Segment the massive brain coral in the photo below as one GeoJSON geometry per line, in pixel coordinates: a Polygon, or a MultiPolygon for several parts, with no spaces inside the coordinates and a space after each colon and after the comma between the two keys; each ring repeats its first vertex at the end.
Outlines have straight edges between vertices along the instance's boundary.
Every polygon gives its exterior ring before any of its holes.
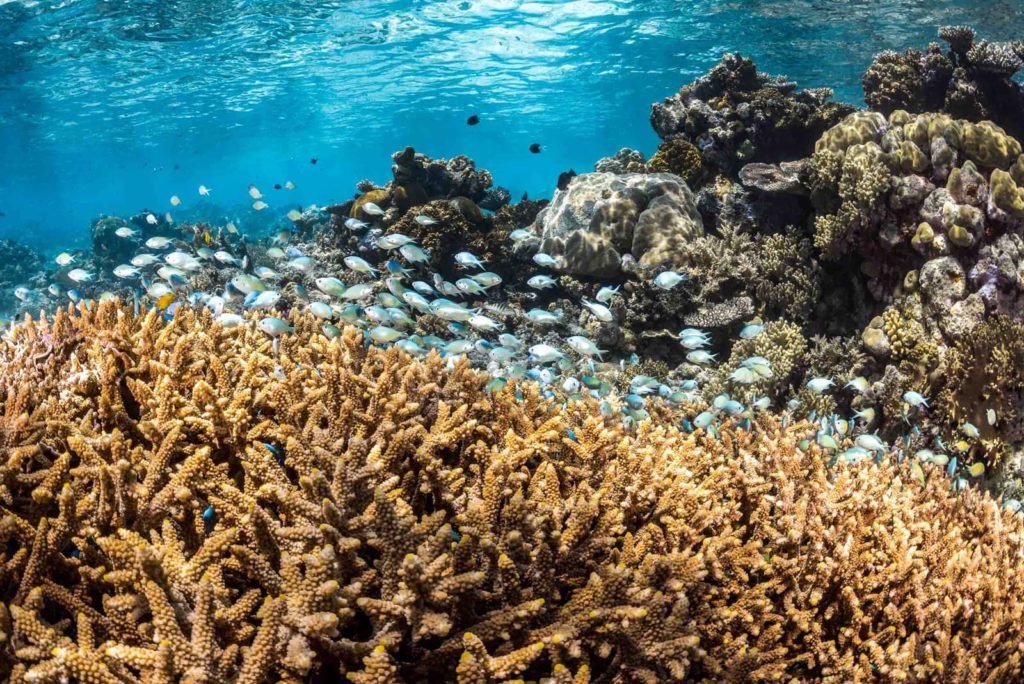
{"type": "Polygon", "coordinates": [[[166,325],[155,312],[138,319],[114,301],[20,326],[0,343],[0,617],[0,677],[13,682],[329,682],[343,675],[353,682],[644,681],[902,680],[1019,681],[1024,627],[1024,520],[976,489],[954,495],[940,468],[866,464],[829,467],[808,423],[788,424],[764,414],[747,429],[723,425],[720,438],[680,431],[678,417],[666,412],[631,432],[603,418],[594,402],[555,403],[528,385],[487,393],[483,376],[434,356],[413,362],[395,349],[366,348],[354,328],[328,342],[311,318],[292,318],[297,330],[275,346],[251,324],[228,330],[184,308],[166,325]]]}
{"type": "Polygon", "coordinates": [[[593,277],[611,277],[619,274],[622,256],[630,254],[644,267],[678,262],[687,242],[703,235],[703,224],[691,191],[681,177],[665,173],[634,173],[620,174],[595,172],[576,176],[565,190],[556,191],[550,204],[541,211],[533,225],[533,230],[541,239],[541,251],[561,258],[561,267],[570,274],[593,277]]]}

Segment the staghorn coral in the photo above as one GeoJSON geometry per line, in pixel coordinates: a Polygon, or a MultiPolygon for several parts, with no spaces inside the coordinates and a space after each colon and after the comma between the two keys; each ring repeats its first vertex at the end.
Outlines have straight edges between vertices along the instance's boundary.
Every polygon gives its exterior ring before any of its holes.
{"type": "Polygon", "coordinates": [[[301,331],[281,340],[279,355],[254,327],[225,330],[183,308],[168,325],[152,312],[140,320],[109,302],[20,327],[1,349],[4,399],[0,574],[9,580],[0,585],[0,668],[11,681],[299,681],[345,674],[354,682],[549,680],[555,682],[616,681],[830,679],[1009,680],[1020,677],[1024,523],[978,490],[955,496],[937,468],[918,479],[894,465],[839,466],[830,471],[818,447],[797,448],[815,428],[763,417],[750,431],[723,427],[720,440],[678,430],[668,414],[629,433],[599,417],[590,401],[554,406],[528,386],[486,394],[483,378],[460,364],[448,372],[437,356],[413,363],[394,350],[365,349],[354,329],[332,341],[309,336],[314,320],[292,319],[301,331]]]}

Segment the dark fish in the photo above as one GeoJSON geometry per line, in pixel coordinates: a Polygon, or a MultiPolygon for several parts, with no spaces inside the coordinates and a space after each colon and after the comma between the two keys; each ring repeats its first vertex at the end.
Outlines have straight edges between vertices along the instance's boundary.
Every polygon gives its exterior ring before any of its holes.
{"type": "Polygon", "coordinates": [[[280,190],[282,189],[282,185],[278,183],[275,183],[273,187],[274,187],[275,190],[280,190]]]}
{"type": "Polygon", "coordinates": [[[6,216],[6,214],[4,212],[0,211],[0,218],[2,218],[6,216]]]}
{"type": "Polygon", "coordinates": [[[474,126],[480,123],[480,119],[478,115],[474,114],[467,118],[467,124],[470,126],[474,126]]]}
{"type": "Polygon", "coordinates": [[[541,145],[538,143],[534,143],[530,145],[529,149],[531,153],[537,154],[541,152],[541,145]]]}
{"type": "Polygon", "coordinates": [[[177,171],[177,170],[181,169],[180,168],[179,164],[174,164],[173,166],[173,170],[177,171]]]}
{"type": "Polygon", "coordinates": [[[312,165],[316,165],[318,161],[318,159],[316,158],[312,158],[311,157],[310,162],[312,165]]]}
{"type": "Polygon", "coordinates": [[[568,186],[571,181],[577,174],[572,168],[567,172],[563,172],[559,175],[557,183],[557,188],[560,190],[565,190],[568,186]]]}
{"type": "Polygon", "coordinates": [[[528,192],[524,192],[521,198],[521,201],[526,201],[529,199],[528,196],[528,192]]]}

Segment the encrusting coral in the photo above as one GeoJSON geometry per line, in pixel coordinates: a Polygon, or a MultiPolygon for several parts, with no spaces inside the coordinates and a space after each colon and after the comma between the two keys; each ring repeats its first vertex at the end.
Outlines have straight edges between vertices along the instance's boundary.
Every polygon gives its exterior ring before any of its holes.
{"type": "Polygon", "coordinates": [[[14,682],[295,682],[346,675],[353,682],[546,680],[556,682],[831,680],[1012,681],[1022,675],[1024,521],[976,489],[954,494],[939,467],[868,463],[830,467],[825,453],[805,440],[815,426],[762,416],[750,426],[722,425],[720,438],[679,429],[673,412],[661,409],[633,433],[601,417],[593,402],[545,400],[531,384],[487,393],[484,377],[461,363],[449,370],[437,355],[413,362],[395,349],[367,348],[354,328],[331,340],[315,335],[315,320],[293,316],[298,332],[274,343],[253,327],[225,328],[184,309],[167,324],[154,311],[138,318],[113,301],[19,325],[0,347],[0,381],[6,389],[0,422],[0,675],[14,682]]]}

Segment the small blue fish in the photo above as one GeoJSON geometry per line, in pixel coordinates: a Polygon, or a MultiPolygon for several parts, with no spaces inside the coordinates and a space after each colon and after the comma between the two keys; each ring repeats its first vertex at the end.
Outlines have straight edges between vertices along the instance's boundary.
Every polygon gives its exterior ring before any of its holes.
{"type": "Polygon", "coordinates": [[[758,337],[764,331],[764,326],[760,324],[748,324],[740,331],[739,336],[741,339],[748,340],[758,337]]]}
{"type": "Polygon", "coordinates": [[[296,247],[292,246],[288,246],[285,251],[287,256],[293,258],[300,258],[305,256],[301,250],[296,247]]]}
{"type": "Polygon", "coordinates": [[[566,433],[569,438],[570,439],[575,442],[579,441],[574,431],[570,428],[566,428],[566,433]]]}
{"type": "Polygon", "coordinates": [[[204,523],[204,527],[206,534],[210,534],[215,526],[217,518],[214,507],[211,503],[202,513],[202,519],[204,523]]]}

